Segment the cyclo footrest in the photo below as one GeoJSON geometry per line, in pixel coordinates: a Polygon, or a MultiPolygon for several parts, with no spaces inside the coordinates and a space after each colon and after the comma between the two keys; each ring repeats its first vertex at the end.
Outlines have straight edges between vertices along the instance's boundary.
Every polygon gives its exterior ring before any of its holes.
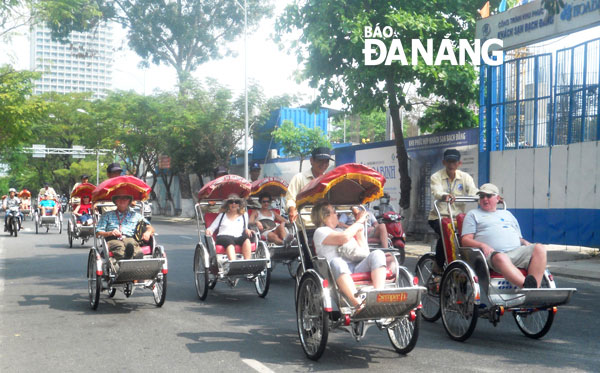
{"type": "Polygon", "coordinates": [[[119,283],[128,282],[136,280],[146,280],[155,278],[158,273],[162,268],[165,258],[152,258],[150,259],[144,259],[122,260],[118,261],[119,269],[115,279],[113,283],[119,283]]]}
{"type": "Polygon", "coordinates": [[[515,307],[526,308],[548,308],[568,303],[572,295],[577,290],[574,288],[539,288],[535,289],[517,289],[512,295],[508,294],[497,294],[489,296],[490,300],[495,304],[513,308],[515,307]]]}
{"type": "Polygon", "coordinates": [[[228,276],[247,275],[256,275],[263,271],[266,268],[268,260],[266,259],[249,259],[245,260],[238,260],[230,261],[223,263],[224,275],[228,276]]]}
{"type": "Polygon", "coordinates": [[[366,306],[354,320],[359,319],[374,319],[396,317],[402,316],[419,305],[421,300],[421,296],[427,289],[420,286],[399,288],[371,290],[367,292],[366,306]]]}

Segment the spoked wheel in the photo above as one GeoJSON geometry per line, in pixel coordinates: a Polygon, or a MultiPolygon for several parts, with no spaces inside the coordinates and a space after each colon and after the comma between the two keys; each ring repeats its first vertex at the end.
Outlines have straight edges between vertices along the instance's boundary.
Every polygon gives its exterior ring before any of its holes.
{"type": "MultiPolygon", "coordinates": [[[[555,314],[552,308],[547,310],[531,311],[513,311],[513,316],[517,325],[523,334],[529,338],[536,339],[543,337],[551,329],[555,314]]],[[[541,288],[548,288],[549,286],[545,276],[542,280],[541,288]]]]}
{"type": "MultiPolygon", "coordinates": [[[[159,272],[158,277],[153,289],[152,288],[155,302],[157,307],[161,307],[164,303],[166,298],[167,284],[167,274],[165,273],[159,272]]],[[[154,258],[162,258],[163,252],[157,249],[154,253],[154,258]]]]}
{"type": "Polygon", "coordinates": [[[297,327],[303,350],[309,359],[314,360],[318,360],[322,355],[325,349],[328,337],[329,327],[329,315],[323,308],[322,288],[318,278],[314,275],[309,273],[304,275],[299,285],[296,310],[297,310],[297,327]]]}
{"type": "Polygon", "coordinates": [[[39,217],[36,213],[35,218],[35,230],[36,234],[38,234],[39,228],[39,217]]]}
{"type": "Polygon", "coordinates": [[[97,274],[96,269],[96,259],[95,250],[91,249],[88,258],[88,291],[90,303],[90,307],[94,310],[96,310],[98,306],[99,302],[99,297],[101,290],[101,281],[97,274]]]}
{"type": "MultiPolygon", "coordinates": [[[[271,274],[271,269],[266,267],[261,273],[256,276],[255,280],[255,286],[257,294],[261,297],[264,298],[267,294],[269,290],[271,274]]],[[[263,242],[259,242],[258,246],[255,252],[255,257],[261,259],[266,258],[266,250],[267,250],[266,246],[263,242]]]]}
{"type": "Polygon", "coordinates": [[[67,231],[69,246],[71,249],[73,246],[73,226],[71,221],[69,220],[68,224],[67,231]]]}
{"type": "Polygon", "coordinates": [[[427,253],[421,257],[417,263],[415,270],[415,276],[419,279],[419,284],[427,288],[427,292],[422,297],[422,304],[421,315],[426,321],[435,322],[440,316],[439,289],[441,276],[432,274],[435,261],[435,255],[432,253],[427,253]]]}
{"type": "Polygon", "coordinates": [[[108,290],[108,296],[109,298],[113,298],[115,296],[116,292],[116,288],[112,287],[111,286],[108,290]]]}
{"type": "Polygon", "coordinates": [[[406,315],[403,317],[395,320],[390,327],[387,328],[388,336],[392,345],[397,352],[402,354],[406,354],[413,350],[418,339],[420,324],[420,319],[419,310],[411,310],[410,314],[406,315]]]}
{"type": "Polygon", "coordinates": [[[445,330],[452,339],[459,341],[463,341],[469,338],[472,334],[476,325],[478,316],[478,308],[475,302],[475,297],[474,284],[468,270],[463,263],[451,263],[445,271],[441,281],[440,298],[440,303],[442,320],[445,330]]]}
{"type": "Polygon", "coordinates": [[[198,296],[201,300],[205,300],[207,296],[208,292],[209,283],[208,274],[208,268],[205,267],[205,259],[206,252],[202,246],[199,243],[196,247],[194,258],[194,266],[193,264],[194,271],[195,283],[198,296]]]}

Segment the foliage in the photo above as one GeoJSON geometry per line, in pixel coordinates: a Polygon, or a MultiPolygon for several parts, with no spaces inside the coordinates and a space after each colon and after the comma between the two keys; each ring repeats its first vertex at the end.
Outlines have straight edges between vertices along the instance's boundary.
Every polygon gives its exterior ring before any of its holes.
{"type": "MultiPolygon", "coordinates": [[[[346,142],[350,141],[360,143],[374,142],[386,140],[386,113],[375,109],[372,113],[352,115],[346,116],[346,142]]],[[[334,128],[329,133],[329,137],[332,142],[340,143],[344,141],[344,116],[340,115],[335,118],[332,124],[334,128]]]]}
{"type": "Polygon", "coordinates": [[[425,114],[418,120],[418,124],[422,132],[432,133],[469,128],[474,128],[478,126],[478,116],[470,109],[464,106],[445,102],[439,102],[426,109],[425,114]]]}
{"type": "Polygon", "coordinates": [[[32,80],[38,77],[40,74],[26,71],[17,71],[13,68],[9,66],[0,66],[0,151],[7,148],[15,145],[31,136],[31,124],[40,117],[43,108],[43,104],[26,100],[32,91],[32,80]]]}
{"type": "Polygon", "coordinates": [[[275,141],[280,143],[285,153],[289,156],[300,158],[300,164],[299,171],[301,172],[304,159],[308,157],[313,149],[317,147],[324,146],[330,147],[331,146],[329,141],[319,127],[311,129],[302,124],[296,127],[292,121],[285,120],[279,128],[275,129],[272,134],[275,141]]]}
{"type": "Polygon", "coordinates": [[[446,99],[457,105],[468,105],[476,100],[478,91],[476,70],[471,65],[453,66],[446,61],[439,65],[427,65],[420,59],[413,67],[411,55],[411,39],[433,39],[433,50],[438,51],[442,38],[474,40],[474,24],[478,3],[459,0],[422,0],[400,3],[388,0],[317,0],[309,2],[297,1],[287,7],[284,14],[277,24],[279,41],[283,41],[283,34],[301,31],[301,38],[288,44],[305,63],[301,76],[320,92],[319,102],[329,103],[339,99],[353,113],[368,113],[376,109],[383,111],[389,108],[395,134],[401,182],[401,208],[410,207],[411,182],[408,172],[408,160],[403,141],[402,125],[399,113],[401,106],[410,111],[412,103],[406,100],[407,89],[417,80],[416,92],[423,97],[438,96],[446,99]],[[391,26],[393,32],[390,39],[382,39],[389,50],[392,39],[400,39],[410,65],[403,65],[397,61],[390,65],[366,66],[364,60],[365,37],[364,32],[366,26],[375,27],[391,26]]]}

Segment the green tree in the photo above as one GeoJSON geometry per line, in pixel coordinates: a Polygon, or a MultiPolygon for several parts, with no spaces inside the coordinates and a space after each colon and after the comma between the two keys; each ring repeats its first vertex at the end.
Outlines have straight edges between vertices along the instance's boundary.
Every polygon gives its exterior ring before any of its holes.
{"type": "Polygon", "coordinates": [[[411,182],[408,171],[408,160],[404,144],[400,108],[411,110],[411,103],[407,99],[407,90],[416,80],[418,94],[423,97],[438,96],[458,104],[467,105],[477,99],[477,74],[473,66],[453,66],[446,61],[439,65],[427,65],[420,59],[415,66],[411,65],[411,39],[433,39],[433,50],[437,51],[443,38],[474,40],[474,23],[478,3],[461,1],[421,0],[400,3],[389,0],[316,0],[309,2],[297,1],[288,6],[277,27],[280,42],[287,33],[301,31],[301,37],[289,45],[305,63],[302,73],[312,87],[319,89],[320,96],[314,104],[329,103],[338,99],[354,113],[368,113],[376,109],[383,111],[389,108],[395,136],[401,185],[400,207],[407,209],[410,205],[411,182]],[[400,39],[409,64],[403,66],[398,60],[388,65],[366,66],[364,62],[365,28],[391,26],[393,32],[390,38],[382,39],[389,50],[392,39],[400,39]]]}
{"type": "Polygon", "coordinates": [[[44,104],[36,101],[28,100],[28,96],[32,94],[32,80],[38,77],[40,74],[26,71],[17,71],[13,68],[9,66],[0,66],[0,152],[16,145],[30,137],[32,133],[31,130],[32,123],[39,119],[42,114],[44,104]]]}
{"type": "Polygon", "coordinates": [[[310,129],[302,124],[296,127],[292,121],[285,120],[279,128],[275,129],[272,133],[274,140],[280,143],[283,148],[285,153],[289,156],[301,158],[300,159],[299,173],[302,171],[303,162],[310,154],[312,150],[317,147],[324,146],[331,147],[330,142],[318,126],[312,129],[310,129]]]}
{"type": "Polygon", "coordinates": [[[362,114],[338,115],[333,122],[333,129],[329,134],[330,141],[340,143],[344,141],[344,126],[346,126],[346,141],[361,142],[374,142],[386,140],[386,113],[379,110],[375,110],[370,113],[362,114]]]}
{"type": "Polygon", "coordinates": [[[478,116],[470,109],[464,106],[442,102],[438,102],[426,109],[422,117],[418,120],[417,124],[423,132],[430,133],[434,133],[453,130],[469,128],[473,128],[478,126],[478,116]]]}

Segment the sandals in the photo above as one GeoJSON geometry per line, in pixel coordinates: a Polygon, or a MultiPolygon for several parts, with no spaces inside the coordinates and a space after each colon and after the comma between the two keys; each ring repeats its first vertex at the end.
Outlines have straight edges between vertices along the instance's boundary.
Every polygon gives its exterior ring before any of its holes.
{"type": "Polygon", "coordinates": [[[362,291],[359,290],[355,295],[355,297],[359,299],[360,301],[361,302],[357,305],[353,307],[353,310],[352,317],[356,317],[366,308],[367,294],[366,292],[362,291]]]}

